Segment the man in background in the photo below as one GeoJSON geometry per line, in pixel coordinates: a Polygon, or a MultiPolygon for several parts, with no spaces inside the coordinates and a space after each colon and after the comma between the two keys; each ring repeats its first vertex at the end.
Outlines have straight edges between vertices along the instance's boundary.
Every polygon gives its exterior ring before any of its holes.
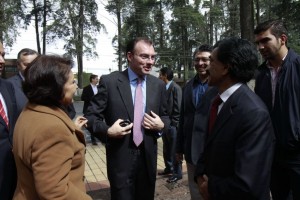
{"type": "MultiPolygon", "coordinates": [[[[17,175],[15,163],[12,151],[13,133],[16,120],[19,115],[20,111],[17,107],[15,93],[13,85],[7,81],[0,78],[0,200],[12,200],[13,196],[16,186],[17,179],[17,175]]],[[[2,44],[0,41],[0,73],[1,75],[4,68],[5,60],[4,61],[5,52],[2,44]]]]}
{"type": "Polygon", "coordinates": [[[175,157],[176,147],[176,143],[177,131],[180,114],[180,110],[182,95],[182,91],[180,86],[173,81],[173,71],[167,67],[160,68],[159,78],[164,81],[166,85],[167,95],[167,108],[168,114],[170,118],[170,125],[165,133],[164,132],[162,137],[163,143],[163,159],[164,157],[165,168],[163,172],[157,173],[160,175],[165,175],[172,174],[172,176],[168,178],[167,182],[175,182],[180,179],[182,179],[182,161],[177,162],[175,157]]]}
{"type": "Polygon", "coordinates": [[[24,82],[24,72],[27,67],[39,54],[34,50],[27,48],[23,48],[25,49],[20,50],[17,56],[17,63],[18,73],[15,75],[7,79],[7,80],[13,84],[16,93],[17,103],[18,107],[22,109],[28,101],[27,98],[23,92],[22,85],[23,80],[24,82]]]}
{"type": "MultiPolygon", "coordinates": [[[[89,79],[90,83],[90,84],[84,87],[82,92],[81,99],[83,102],[84,100],[83,110],[83,114],[85,114],[87,113],[87,109],[93,96],[97,94],[98,92],[97,83],[98,85],[99,80],[98,75],[91,74],[89,79]]],[[[97,145],[96,139],[93,133],[91,132],[90,132],[92,144],[95,145],[97,145]]]]}
{"type": "Polygon", "coordinates": [[[287,30],[282,20],[269,20],[258,25],[254,31],[255,37],[255,41],[260,52],[265,61],[258,69],[258,74],[256,78],[255,93],[260,96],[267,106],[271,116],[274,128],[276,139],[276,144],[274,160],[272,168],[271,185],[271,191],[273,200],[300,200],[300,109],[300,56],[291,49],[287,47],[288,35],[287,30]]]}
{"type": "Polygon", "coordinates": [[[202,45],[194,51],[193,59],[194,67],[197,73],[192,79],[187,82],[183,89],[183,94],[181,110],[180,116],[179,127],[177,137],[176,153],[177,161],[180,162],[183,158],[183,154],[187,165],[188,179],[191,198],[193,200],[198,200],[202,198],[199,192],[197,184],[194,181],[194,175],[197,162],[203,151],[206,132],[199,130],[204,129],[207,125],[207,119],[206,115],[202,115],[206,118],[199,118],[197,122],[195,119],[196,113],[204,112],[208,113],[206,104],[211,101],[208,97],[212,97],[210,95],[203,100],[203,97],[208,88],[207,80],[208,76],[206,69],[210,62],[210,58],[212,47],[208,45],[202,45]],[[195,128],[196,124],[201,129],[195,128]]]}

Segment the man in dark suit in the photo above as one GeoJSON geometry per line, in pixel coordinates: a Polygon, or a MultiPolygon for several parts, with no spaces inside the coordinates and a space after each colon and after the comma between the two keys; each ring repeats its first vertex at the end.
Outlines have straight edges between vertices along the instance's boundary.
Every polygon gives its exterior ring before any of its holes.
{"type": "Polygon", "coordinates": [[[137,38],[130,41],[126,48],[126,55],[129,67],[124,72],[114,72],[108,75],[103,75],[99,83],[98,90],[98,94],[93,98],[85,116],[88,120],[88,127],[92,127],[95,136],[105,135],[106,139],[107,170],[110,183],[111,195],[112,200],[153,200],[155,187],[157,162],[157,139],[163,131],[163,128],[169,126],[169,118],[166,108],[166,91],[164,82],[149,74],[155,61],[156,54],[151,40],[147,38],[137,38]]]}
{"type": "Polygon", "coordinates": [[[22,85],[23,80],[24,82],[24,72],[28,65],[38,56],[38,52],[37,52],[34,50],[27,48],[23,48],[25,49],[20,50],[17,56],[17,63],[18,73],[15,75],[7,79],[7,80],[13,84],[16,94],[18,108],[22,109],[28,101],[27,98],[23,92],[22,85]]]}
{"type": "Polygon", "coordinates": [[[266,200],[270,199],[269,182],[270,184],[270,173],[273,156],[275,140],[271,120],[267,108],[261,100],[246,84],[253,76],[258,63],[258,58],[256,48],[249,41],[236,38],[231,38],[220,41],[215,45],[211,55],[210,64],[208,68],[209,76],[208,85],[217,87],[219,92],[212,104],[209,118],[208,135],[206,142],[203,159],[200,159],[197,166],[196,175],[200,191],[205,200],[266,200]]]}
{"type": "MultiPolygon", "coordinates": [[[[0,78],[0,100],[2,105],[0,111],[4,113],[4,117],[0,116],[0,200],[12,200],[14,192],[16,187],[17,175],[15,163],[12,151],[13,130],[14,130],[15,123],[20,112],[17,108],[15,94],[13,85],[5,80],[0,78]],[[4,121],[6,117],[8,121],[4,121]]],[[[4,58],[5,52],[2,44],[0,41],[0,75],[4,67],[5,62],[4,58]]]]}
{"type": "MultiPolygon", "coordinates": [[[[98,90],[97,85],[99,81],[98,75],[91,74],[89,79],[90,83],[90,84],[84,87],[82,92],[81,99],[83,102],[84,100],[83,110],[83,114],[85,114],[87,113],[87,109],[92,98],[92,97],[98,93],[98,90]]],[[[90,136],[91,134],[91,140],[93,145],[97,145],[97,143],[94,135],[91,130],[90,136]]]]}
{"type": "Polygon", "coordinates": [[[173,81],[173,71],[167,67],[162,67],[159,72],[159,78],[165,82],[167,91],[167,101],[168,109],[167,107],[168,114],[170,118],[170,125],[167,129],[167,132],[163,133],[162,139],[163,141],[163,155],[165,166],[164,172],[157,173],[160,175],[164,175],[171,174],[173,175],[168,178],[167,182],[175,182],[180,179],[182,179],[182,161],[177,162],[175,158],[177,131],[180,114],[180,109],[182,97],[182,90],[180,86],[173,81]]]}
{"type": "Polygon", "coordinates": [[[194,67],[197,73],[192,79],[187,82],[183,89],[183,95],[177,139],[176,152],[177,161],[180,162],[183,158],[183,154],[186,161],[187,167],[189,186],[190,194],[192,200],[200,200],[203,198],[200,195],[197,185],[194,181],[195,168],[200,155],[201,155],[204,147],[203,139],[205,136],[205,132],[199,132],[200,129],[196,129],[195,124],[201,127],[206,125],[206,117],[203,115],[199,115],[205,118],[195,121],[195,117],[196,113],[201,111],[202,114],[208,111],[205,106],[207,102],[211,100],[208,98],[215,95],[210,95],[203,99],[202,100],[203,96],[208,89],[207,79],[208,77],[206,69],[209,64],[212,47],[208,45],[202,45],[194,51],[193,59],[194,67]]]}

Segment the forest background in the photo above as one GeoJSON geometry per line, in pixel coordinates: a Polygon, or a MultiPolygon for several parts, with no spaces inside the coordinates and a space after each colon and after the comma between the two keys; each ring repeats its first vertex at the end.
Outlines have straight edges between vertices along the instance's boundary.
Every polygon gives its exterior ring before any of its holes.
{"type": "Polygon", "coordinates": [[[296,13],[300,8],[300,0],[196,0],[192,1],[184,0],[71,0],[0,0],[0,39],[6,47],[12,47],[21,31],[31,25],[35,27],[36,41],[36,49],[42,54],[47,53],[47,46],[59,41],[64,43],[65,56],[70,56],[75,60],[78,68],[78,85],[82,89],[83,65],[83,57],[92,59],[99,56],[95,48],[98,41],[96,36],[101,31],[105,32],[106,28],[97,16],[99,4],[105,2],[105,9],[114,16],[117,33],[112,39],[111,44],[114,48],[117,64],[116,69],[123,70],[126,66],[126,60],[124,54],[125,43],[136,36],[149,36],[154,42],[158,57],[156,61],[156,67],[171,67],[183,82],[193,76],[192,54],[194,50],[202,44],[213,44],[220,39],[233,36],[247,39],[253,42],[254,38],[253,31],[255,26],[262,21],[279,18],[285,20],[289,33],[288,45],[300,54],[300,15],[296,13]]]}

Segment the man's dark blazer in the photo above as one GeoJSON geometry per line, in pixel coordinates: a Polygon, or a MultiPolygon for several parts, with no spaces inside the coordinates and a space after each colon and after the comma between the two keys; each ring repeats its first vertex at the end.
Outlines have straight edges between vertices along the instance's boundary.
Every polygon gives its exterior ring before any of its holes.
{"type": "MultiPolygon", "coordinates": [[[[128,74],[128,70],[121,72],[114,72],[108,75],[102,76],[98,88],[98,93],[93,98],[85,116],[88,120],[88,127],[92,126],[96,137],[103,135],[106,137],[106,142],[107,167],[109,182],[116,188],[120,188],[124,186],[128,177],[133,162],[132,149],[136,148],[133,142],[132,134],[125,135],[123,138],[119,139],[107,137],[107,129],[114,124],[117,119],[128,119],[133,123],[134,113],[134,109],[133,102],[128,74]]],[[[167,115],[166,104],[166,90],[165,83],[152,75],[147,75],[146,80],[146,112],[149,113],[151,111],[159,115],[164,123],[165,127],[169,127],[169,116],[167,115]]],[[[143,145],[145,153],[146,164],[149,178],[150,178],[151,182],[150,184],[155,184],[157,163],[157,140],[159,133],[156,131],[145,130],[144,132],[143,145]]]]}
{"type": "Polygon", "coordinates": [[[18,116],[20,112],[17,107],[15,94],[13,85],[5,80],[0,79],[0,91],[4,99],[7,108],[9,121],[9,128],[6,124],[2,117],[0,117],[0,200],[11,200],[13,196],[16,185],[17,175],[15,163],[12,151],[13,133],[14,127],[18,116]]]}
{"type": "Polygon", "coordinates": [[[83,89],[81,97],[81,100],[84,101],[83,109],[83,113],[85,114],[89,105],[89,104],[91,100],[94,95],[94,93],[91,85],[90,84],[86,86],[83,89]]]}
{"type": "Polygon", "coordinates": [[[168,89],[167,90],[167,112],[170,117],[170,125],[175,127],[179,127],[178,126],[180,115],[180,109],[182,97],[182,90],[179,85],[172,81],[168,89]]]}
{"type": "Polygon", "coordinates": [[[180,116],[179,126],[178,130],[177,137],[176,153],[184,154],[186,161],[191,164],[196,165],[200,155],[202,154],[204,146],[204,139],[206,135],[206,131],[201,128],[206,128],[207,124],[207,118],[209,106],[212,98],[215,97],[218,92],[216,88],[208,87],[207,91],[202,97],[201,101],[196,107],[193,95],[193,85],[195,77],[187,83],[183,89],[183,95],[180,116]],[[197,116],[197,119],[194,117],[197,116]]]}
{"type": "Polygon", "coordinates": [[[196,170],[196,176],[203,174],[207,174],[208,178],[208,188],[212,200],[266,200],[270,199],[270,192],[269,187],[271,166],[273,158],[275,140],[272,125],[268,111],[266,107],[259,97],[250,90],[247,85],[243,84],[232,94],[224,104],[218,115],[214,126],[206,141],[204,156],[204,160],[199,161],[196,170]]]}
{"type": "Polygon", "coordinates": [[[24,93],[22,88],[22,84],[23,80],[19,73],[7,79],[7,81],[11,82],[13,85],[15,90],[15,94],[18,108],[21,109],[23,109],[28,101],[27,98],[24,93]]]}

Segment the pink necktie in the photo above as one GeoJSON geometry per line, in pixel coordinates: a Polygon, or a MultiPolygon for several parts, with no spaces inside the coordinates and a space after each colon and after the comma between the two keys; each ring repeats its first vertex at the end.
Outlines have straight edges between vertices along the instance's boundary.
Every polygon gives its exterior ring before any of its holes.
{"type": "Polygon", "coordinates": [[[133,140],[137,147],[138,146],[139,146],[143,140],[142,128],[143,112],[143,100],[142,85],[142,81],[139,77],[137,80],[137,85],[135,93],[134,110],[134,114],[133,133],[133,140]]]}
{"type": "Polygon", "coordinates": [[[218,110],[218,106],[223,102],[219,95],[217,96],[216,96],[211,106],[210,112],[209,123],[209,133],[211,133],[213,127],[217,117],[218,110]]]}
{"type": "Polygon", "coordinates": [[[5,122],[8,127],[8,119],[4,110],[4,109],[1,99],[0,101],[0,114],[3,119],[5,122]]]}

